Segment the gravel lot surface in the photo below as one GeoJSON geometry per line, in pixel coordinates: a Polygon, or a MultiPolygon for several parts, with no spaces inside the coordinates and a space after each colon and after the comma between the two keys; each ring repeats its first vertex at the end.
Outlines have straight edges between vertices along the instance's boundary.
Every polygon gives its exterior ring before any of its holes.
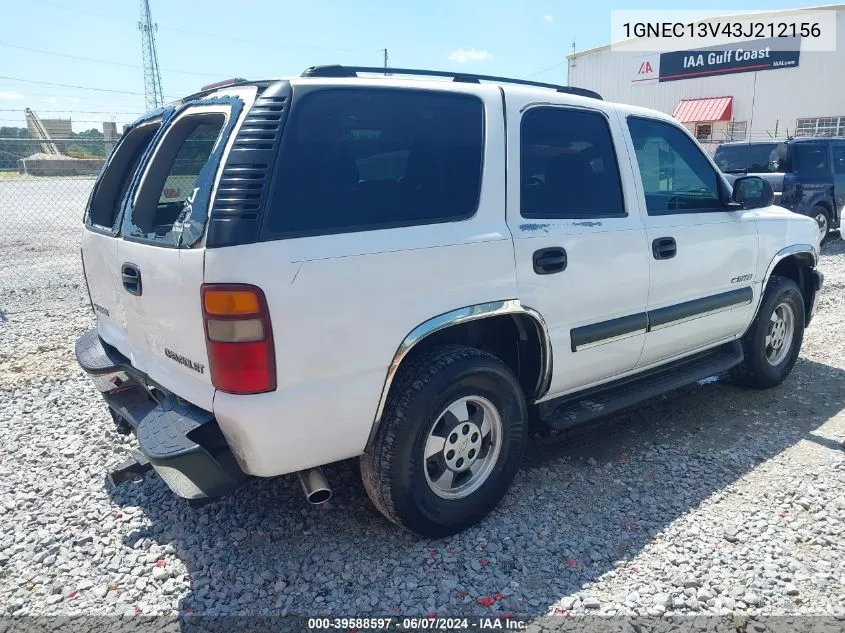
{"type": "MultiPolygon", "coordinates": [[[[500,507],[477,527],[447,540],[422,540],[399,531],[370,507],[353,460],[326,468],[336,498],[322,507],[308,507],[293,477],[252,481],[230,497],[195,510],[173,496],[158,477],[150,473],[139,483],[107,488],[104,477],[134,443],[116,434],[102,401],[74,362],[73,340],[93,322],[83,288],[66,286],[37,291],[0,284],[0,614],[331,614],[486,615],[503,614],[829,614],[845,616],[845,365],[845,243],[837,239],[824,249],[825,292],[792,376],[779,388],[766,392],[747,391],[715,380],[651,401],[585,430],[533,440],[525,465],[500,507]]],[[[36,268],[52,279],[55,273],[38,258],[36,268]]]]}

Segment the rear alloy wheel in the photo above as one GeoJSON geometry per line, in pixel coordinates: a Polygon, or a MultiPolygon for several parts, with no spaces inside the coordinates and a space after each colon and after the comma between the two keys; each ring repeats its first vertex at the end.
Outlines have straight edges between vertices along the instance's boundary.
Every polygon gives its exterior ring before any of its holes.
{"type": "Polygon", "coordinates": [[[823,207],[819,206],[815,206],[812,211],[812,216],[818,224],[821,240],[822,242],[827,238],[830,226],[830,219],[828,211],[823,207]]]}
{"type": "Polygon", "coordinates": [[[460,499],[471,495],[487,480],[496,464],[501,449],[503,429],[501,417],[495,406],[483,396],[474,395],[460,398],[448,406],[438,417],[429,434],[424,447],[425,473],[428,485],[435,494],[444,499],[460,499]]]}
{"type": "Polygon", "coordinates": [[[378,509],[391,520],[409,531],[428,537],[442,537],[456,533],[479,521],[495,507],[510,485],[520,465],[527,435],[527,409],[521,387],[510,368],[498,358],[478,349],[448,344],[422,352],[402,363],[394,381],[375,438],[360,459],[362,478],[368,495],[378,509]]]}

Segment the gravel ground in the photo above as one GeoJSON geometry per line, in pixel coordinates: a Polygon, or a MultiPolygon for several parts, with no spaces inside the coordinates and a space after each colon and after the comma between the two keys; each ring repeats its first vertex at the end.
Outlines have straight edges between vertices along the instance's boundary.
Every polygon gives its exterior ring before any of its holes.
{"type": "Polygon", "coordinates": [[[533,440],[525,466],[499,508],[478,526],[447,540],[423,540],[401,532],[377,514],[366,498],[353,460],[326,468],[337,496],[326,506],[308,507],[293,477],[254,481],[220,502],[194,509],[174,497],[159,478],[150,473],[140,483],[108,488],[105,473],[120,462],[132,442],[114,433],[105,406],[73,360],[73,339],[92,322],[83,289],[68,287],[42,292],[5,287],[0,293],[0,614],[328,614],[489,615],[511,613],[534,615],[625,614],[832,614],[845,617],[845,411],[845,243],[837,240],[826,246],[822,260],[827,286],[793,374],[780,388],[765,392],[748,391],[714,380],[652,401],[581,431],[533,440]]]}

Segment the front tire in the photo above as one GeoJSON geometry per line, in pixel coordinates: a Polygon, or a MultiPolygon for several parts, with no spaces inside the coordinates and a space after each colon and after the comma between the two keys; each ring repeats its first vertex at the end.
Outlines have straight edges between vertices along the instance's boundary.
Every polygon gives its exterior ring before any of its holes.
{"type": "Polygon", "coordinates": [[[407,530],[426,537],[442,537],[457,533],[479,521],[493,509],[508,489],[520,465],[527,436],[527,408],[522,390],[512,371],[498,358],[475,348],[450,345],[431,349],[403,363],[392,386],[375,439],[360,460],[362,478],[368,495],[376,507],[389,519],[407,530]]]}
{"type": "Polygon", "coordinates": [[[788,278],[773,275],[766,286],[760,308],[751,326],[742,339],[744,360],[733,372],[734,379],[739,383],[752,388],[767,389],[779,385],[790,373],[797,359],[802,344],[805,324],[805,310],[803,298],[797,284],[788,278]]]}

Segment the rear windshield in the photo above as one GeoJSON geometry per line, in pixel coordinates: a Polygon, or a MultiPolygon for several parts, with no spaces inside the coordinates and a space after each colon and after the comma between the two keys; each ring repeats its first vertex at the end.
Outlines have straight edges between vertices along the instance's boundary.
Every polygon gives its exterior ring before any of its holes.
{"type": "Polygon", "coordinates": [[[750,143],[752,144],[726,145],[719,146],[714,155],[714,160],[721,171],[725,173],[770,173],[774,172],[783,173],[787,171],[787,151],[785,143],[750,143]]]}
{"type": "Polygon", "coordinates": [[[295,105],[286,130],[266,228],[270,234],[322,234],[396,227],[464,219],[474,214],[480,196],[483,144],[483,106],[480,100],[470,95],[411,90],[350,88],[321,90],[307,95],[295,105]]]}
{"type": "Polygon", "coordinates": [[[119,210],[134,175],[146,150],[163,122],[158,118],[143,123],[128,131],[116,147],[95,187],[86,215],[86,224],[110,229],[114,227],[119,210]]]}
{"type": "Polygon", "coordinates": [[[192,227],[192,206],[199,187],[200,176],[217,144],[226,121],[224,113],[204,113],[185,116],[172,124],[163,137],[149,166],[124,227],[124,234],[131,237],[141,238],[165,245],[174,246],[182,243],[182,232],[188,230],[201,234],[204,226],[192,227]]]}

